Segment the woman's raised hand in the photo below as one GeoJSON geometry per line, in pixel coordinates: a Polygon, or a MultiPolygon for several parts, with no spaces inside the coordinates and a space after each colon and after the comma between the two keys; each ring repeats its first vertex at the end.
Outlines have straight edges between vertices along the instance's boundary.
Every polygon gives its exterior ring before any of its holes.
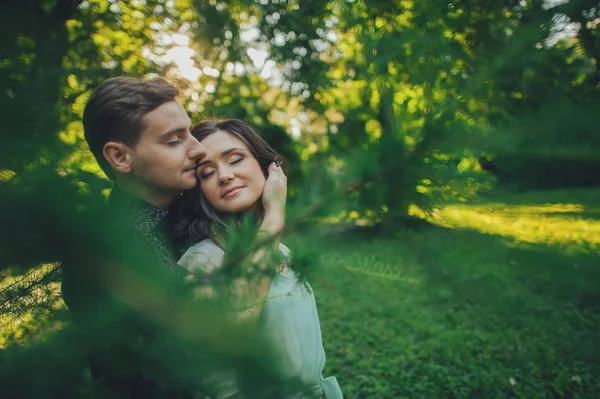
{"type": "Polygon", "coordinates": [[[265,215],[259,231],[268,233],[270,235],[276,235],[282,232],[285,222],[285,209],[287,193],[287,177],[280,166],[274,162],[269,165],[267,179],[263,189],[262,199],[265,215]]]}

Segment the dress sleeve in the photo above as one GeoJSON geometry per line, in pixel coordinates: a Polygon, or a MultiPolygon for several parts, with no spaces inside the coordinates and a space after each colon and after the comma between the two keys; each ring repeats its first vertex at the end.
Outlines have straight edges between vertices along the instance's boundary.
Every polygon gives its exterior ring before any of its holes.
{"type": "Polygon", "coordinates": [[[211,240],[207,239],[196,244],[187,250],[179,260],[177,263],[192,273],[210,274],[222,266],[224,255],[224,251],[211,240]]]}
{"type": "Polygon", "coordinates": [[[289,248],[285,245],[281,243],[279,245],[279,250],[282,255],[287,263],[290,264],[292,259],[291,258],[291,252],[289,248]]]}
{"type": "MultiPolygon", "coordinates": [[[[222,266],[224,251],[211,240],[205,240],[196,244],[187,250],[177,263],[182,267],[195,274],[209,275],[222,266]]],[[[240,393],[238,388],[236,371],[232,369],[219,369],[215,367],[215,370],[207,377],[203,381],[204,385],[212,387],[214,399],[229,399],[238,398],[240,393]]]]}

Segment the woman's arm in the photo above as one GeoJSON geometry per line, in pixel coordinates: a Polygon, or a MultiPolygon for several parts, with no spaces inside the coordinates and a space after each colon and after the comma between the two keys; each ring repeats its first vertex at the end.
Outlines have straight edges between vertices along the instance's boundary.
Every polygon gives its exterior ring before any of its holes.
{"type": "Polygon", "coordinates": [[[241,321],[254,324],[258,321],[272,281],[272,273],[267,273],[269,269],[279,265],[280,263],[273,264],[275,258],[273,254],[279,251],[280,238],[285,224],[285,209],[287,193],[287,179],[281,167],[272,162],[268,170],[269,174],[264,187],[262,198],[265,214],[252,247],[258,248],[249,259],[251,265],[250,275],[255,274],[254,278],[237,280],[234,285],[234,291],[243,297],[248,305],[245,309],[237,312],[236,317],[241,321]]]}

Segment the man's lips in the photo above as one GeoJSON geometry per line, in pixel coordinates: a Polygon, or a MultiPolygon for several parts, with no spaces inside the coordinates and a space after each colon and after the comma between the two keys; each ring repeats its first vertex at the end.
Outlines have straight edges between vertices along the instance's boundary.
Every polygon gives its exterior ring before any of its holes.
{"type": "Polygon", "coordinates": [[[239,185],[241,186],[236,186],[231,188],[224,191],[221,197],[221,198],[225,198],[231,195],[241,189],[245,187],[243,186],[239,185]]]}

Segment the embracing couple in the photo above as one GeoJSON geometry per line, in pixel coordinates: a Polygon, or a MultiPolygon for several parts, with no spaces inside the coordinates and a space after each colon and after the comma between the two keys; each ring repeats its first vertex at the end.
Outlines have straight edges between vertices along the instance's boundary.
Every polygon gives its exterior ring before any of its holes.
{"type": "MultiPolygon", "coordinates": [[[[85,138],[98,163],[114,184],[108,203],[111,213],[128,232],[127,240],[140,243],[145,255],[174,279],[202,281],[200,295],[208,298],[228,292],[235,296],[236,289],[220,290],[211,283],[222,267],[239,268],[247,260],[227,255],[229,245],[225,227],[233,225],[241,229],[243,219],[248,218],[257,221],[254,240],[251,263],[271,272],[246,284],[245,290],[252,293],[253,305],[231,313],[261,334],[280,374],[290,381],[299,381],[303,387],[288,397],[343,398],[335,377],[322,378],[325,357],[315,299],[310,286],[296,274],[289,249],[279,241],[284,226],[287,185],[284,161],[253,128],[240,120],[228,119],[203,121],[193,126],[184,107],[177,101],[178,89],[161,78],[146,80],[128,77],[106,79],[92,94],[85,108],[83,119],[85,138]]],[[[155,381],[158,368],[153,370],[142,354],[149,350],[153,339],[142,329],[123,339],[133,341],[119,347],[108,343],[95,349],[90,356],[91,376],[109,397],[138,398],[207,397],[189,388],[173,389],[155,381]],[[112,350],[114,357],[109,361],[105,360],[112,350]]],[[[76,321],[88,326],[97,322],[98,306],[70,268],[64,267],[63,296],[76,321]]],[[[208,397],[219,398],[257,397],[243,392],[234,373],[220,370],[208,397]]],[[[119,288],[127,279],[114,282],[115,290],[127,293],[129,287],[119,288]]],[[[151,319],[153,310],[147,306],[139,313],[151,319]]],[[[178,313],[175,304],[170,311],[178,313]]]]}

